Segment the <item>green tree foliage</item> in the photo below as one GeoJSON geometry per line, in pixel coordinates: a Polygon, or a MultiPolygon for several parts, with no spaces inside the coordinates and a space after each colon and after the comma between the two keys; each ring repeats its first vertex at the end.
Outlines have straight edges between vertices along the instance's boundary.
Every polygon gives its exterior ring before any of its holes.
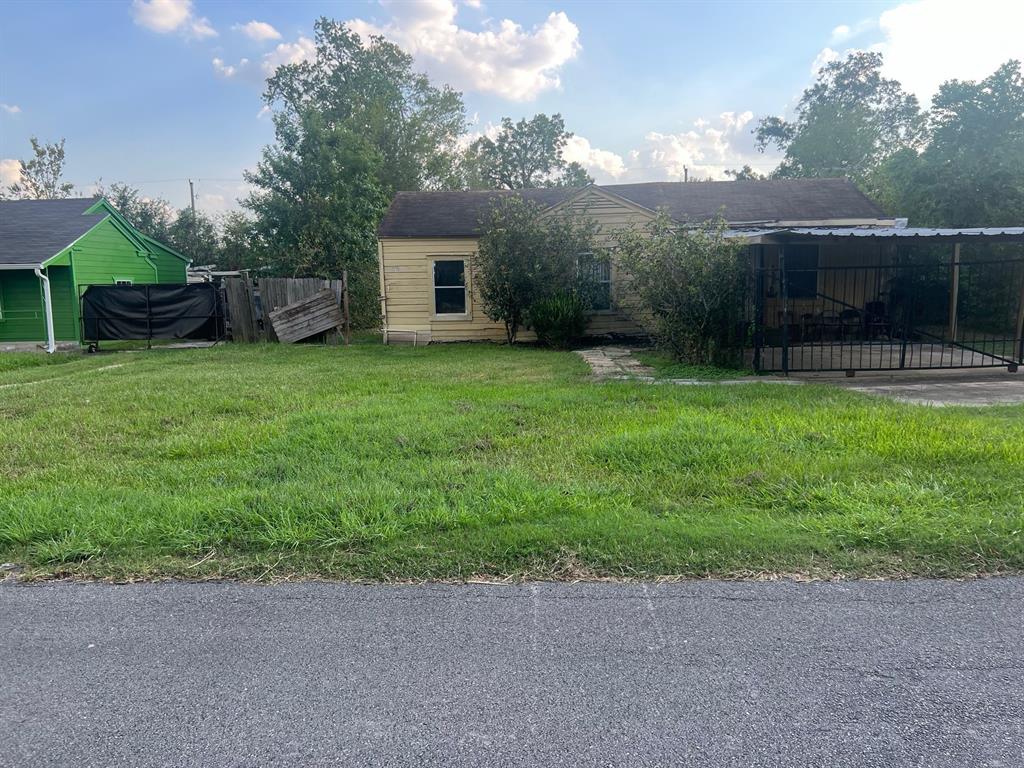
{"type": "Polygon", "coordinates": [[[362,138],[380,157],[374,176],[388,195],[398,190],[450,187],[453,183],[458,156],[457,141],[465,130],[465,115],[461,94],[447,86],[435,87],[424,74],[413,72],[413,58],[383,37],[373,36],[365,42],[345,24],[322,17],[315,24],[316,58],[282,66],[268,79],[264,98],[269,106],[279,107],[288,132],[300,132],[308,114],[318,113],[325,128],[345,130],[362,138]]]}
{"type": "Polygon", "coordinates": [[[774,146],[784,151],[784,159],[773,175],[780,177],[827,177],[846,176],[865,184],[885,160],[902,150],[919,148],[923,138],[924,120],[916,97],[905,92],[899,82],[881,76],[882,56],[878,52],[852,52],[845,60],[831,62],[820,69],[816,82],[804,92],[797,106],[795,120],[787,121],[780,117],[769,117],[761,120],[754,133],[759,150],[774,146]]]}
{"type": "Polygon", "coordinates": [[[588,303],[593,290],[594,264],[603,257],[596,244],[597,226],[593,220],[573,214],[543,214],[542,208],[517,196],[507,196],[499,199],[485,214],[474,267],[473,280],[482,300],[484,311],[491,320],[504,322],[508,343],[514,343],[521,328],[529,323],[531,308],[558,295],[571,294],[588,303]]]}
{"type": "Polygon", "coordinates": [[[560,114],[551,115],[537,114],[531,119],[514,122],[508,117],[502,119],[500,132],[494,139],[484,136],[478,139],[467,149],[464,160],[464,182],[471,188],[492,189],[496,188],[513,189],[558,186],[584,186],[594,182],[579,163],[567,163],[562,155],[566,142],[573,134],[565,130],[564,121],[560,114]]]}
{"type": "Polygon", "coordinates": [[[275,115],[277,144],[264,149],[263,158],[254,172],[246,172],[246,179],[255,189],[242,204],[254,213],[254,234],[265,250],[266,268],[272,274],[301,277],[337,278],[348,269],[352,288],[354,322],[369,326],[377,322],[379,311],[377,305],[376,226],[389,200],[378,178],[381,162],[379,153],[368,140],[340,125],[330,125],[316,110],[304,113],[300,122],[283,115],[275,115]]]}
{"type": "Polygon", "coordinates": [[[629,278],[630,288],[639,300],[644,311],[653,317],[658,338],[677,360],[694,364],[737,364],[745,337],[742,328],[747,282],[745,249],[742,244],[725,236],[726,222],[720,218],[696,227],[682,227],[664,212],[660,212],[648,225],[623,230],[616,235],[617,256],[629,278]]]}
{"type": "Polygon", "coordinates": [[[224,215],[220,222],[220,245],[215,265],[222,270],[250,270],[263,271],[265,264],[263,259],[264,247],[257,232],[255,219],[240,211],[231,211],[224,215]]]}
{"type": "Polygon", "coordinates": [[[189,259],[194,266],[217,264],[219,252],[219,241],[216,223],[212,218],[198,209],[194,214],[190,207],[185,207],[179,211],[169,228],[167,244],[189,259]]]}
{"type": "Polygon", "coordinates": [[[892,213],[910,217],[913,223],[921,225],[974,226],[1019,224],[1024,221],[1024,79],[1019,61],[1008,61],[981,82],[952,80],[943,84],[934,98],[929,115],[927,144],[923,152],[902,152],[891,158],[882,169],[879,200],[892,213]]]}
{"type": "Polygon", "coordinates": [[[28,199],[61,199],[70,197],[74,187],[73,183],[62,181],[65,159],[65,138],[61,139],[59,143],[41,144],[36,137],[31,137],[30,141],[34,156],[29,160],[20,160],[20,179],[8,187],[8,192],[13,198],[28,199]]]}
{"type": "Polygon", "coordinates": [[[766,180],[768,177],[755,171],[750,165],[744,164],[740,170],[730,169],[724,171],[725,175],[730,177],[734,180],[738,181],[757,180],[766,180]]]}
{"type": "Polygon", "coordinates": [[[171,240],[170,230],[174,217],[174,209],[168,201],[162,198],[152,198],[143,196],[139,190],[124,183],[113,183],[106,187],[101,181],[97,186],[97,194],[107,199],[136,229],[157,240],[169,244],[171,240]]]}

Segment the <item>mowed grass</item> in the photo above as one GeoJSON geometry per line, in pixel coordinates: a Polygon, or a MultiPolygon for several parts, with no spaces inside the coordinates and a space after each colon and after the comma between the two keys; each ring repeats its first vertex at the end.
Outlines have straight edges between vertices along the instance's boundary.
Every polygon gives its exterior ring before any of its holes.
{"type": "Polygon", "coordinates": [[[0,373],[0,560],[21,564],[28,576],[75,575],[126,578],[184,577],[428,579],[432,578],[810,574],[950,575],[1015,570],[1024,566],[1024,407],[938,409],[892,403],[821,385],[798,387],[770,385],[681,387],[593,381],[575,354],[484,345],[333,348],[274,345],[100,355],[0,373]]]}

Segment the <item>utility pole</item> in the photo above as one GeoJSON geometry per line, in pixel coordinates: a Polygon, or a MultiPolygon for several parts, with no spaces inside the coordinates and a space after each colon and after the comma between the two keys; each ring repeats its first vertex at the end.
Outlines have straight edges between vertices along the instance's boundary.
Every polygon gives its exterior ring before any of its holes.
{"type": "Polygon", "coordinates": [[[684,183],[688,182],[688,167],[684,165],[684,183]]]}
{"type": "Polygon", "coordinates": [[[197,226],[195,202],[194,185],[193,181],[189,178],[190,196],[190,201],[192,217],[191,223],[192,233],[192,239],[193,243],[191,256],[194,258],[198,251],[197,232],[197,226]]]}

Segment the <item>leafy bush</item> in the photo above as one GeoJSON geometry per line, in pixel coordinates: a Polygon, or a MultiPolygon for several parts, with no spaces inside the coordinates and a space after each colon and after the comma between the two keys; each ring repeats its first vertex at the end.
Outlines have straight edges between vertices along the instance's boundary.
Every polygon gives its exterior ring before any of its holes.
{"type": "Polygon", "coordinates": [[[543,208],[514,195],[498,199],[482,219],[478,255],[474,263],[474,278],[485,312],[490,320],[504,322],[508,343],[514,343],[520,328],[526,325],[532,309],[536,307],[541,314],[547,311],[537,305],[560,295],[571,294],[581,298],[593,295],[594,263],[602,258],[596,244],[597,225],[593,220],[573,213],[542,215],[543,208]]]}
{"type": "Polygon", "coordinates": [[[587,325],[589,304],[576,293],[564,292],[534,302],[528,309],[528,325],[534,330],[539,343],[559,349],[569,348],[575,341],[583,336],[587,325]]]}
{"type": "Polygon", "coordinates": [[[621,231],[616,238],[620,262],[629,276],[630,289],[640,302],[643,311],[653,319],[657,337],[677,360],[693,364],[714,364],[735,365],[740,361],[745,337],[743,319],[747,287],[747,268],[744,245],[726,236],[726,223],[722,218],[692,227],[681,226],[662,211],[650,224],[621,231]]]}

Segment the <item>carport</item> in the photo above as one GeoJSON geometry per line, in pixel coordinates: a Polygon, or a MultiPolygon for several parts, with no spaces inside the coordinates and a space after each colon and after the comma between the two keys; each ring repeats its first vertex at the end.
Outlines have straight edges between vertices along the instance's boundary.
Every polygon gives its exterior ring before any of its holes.
{"type": "Polygon", "coordinates": [[[898,227],[795,227],[734,233],[747,239],[752,257],[752,342],[747,358],[756,370],[765,372],[834,371],[845,372],[1004,367],[1013,372],[1024,363],[1024,227],[939,229],[898,227]]]}

